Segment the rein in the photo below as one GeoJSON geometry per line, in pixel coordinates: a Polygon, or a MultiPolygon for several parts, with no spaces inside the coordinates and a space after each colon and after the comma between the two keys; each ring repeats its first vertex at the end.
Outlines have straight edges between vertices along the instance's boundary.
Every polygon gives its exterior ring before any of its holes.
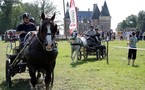
{"type": "Polygon", "coordinates": [[[38,37],[37,33],[36,36],[36,38],[43,48],[44,51],[45,49],[45,47],[44,46],[38,37]]]}

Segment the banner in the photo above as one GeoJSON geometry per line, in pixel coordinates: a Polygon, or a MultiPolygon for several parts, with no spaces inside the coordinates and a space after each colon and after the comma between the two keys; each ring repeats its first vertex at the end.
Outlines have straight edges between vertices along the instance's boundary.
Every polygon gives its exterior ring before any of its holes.
{"type": "Polygon", "coordinates": [[[70,22],[69,31],[70,35],[74,30],[77,30],[77,18],[76,9],[75,5],[74,0],[71,0],[70,3],[69,13],[70,17],[70,22]]]}

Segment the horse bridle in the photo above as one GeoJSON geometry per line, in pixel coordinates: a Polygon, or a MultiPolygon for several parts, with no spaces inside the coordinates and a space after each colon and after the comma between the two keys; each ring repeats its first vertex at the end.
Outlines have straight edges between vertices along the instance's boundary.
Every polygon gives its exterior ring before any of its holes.
{"type": "MultiPolygon", "coordinates": [[[[54,42],[51,43],[54,44],[54,45],[52,45],[52,48],[50,50],[46,48],[45,47],[38,37],[38,35],[36,34],[36,38],[42,47],[43,47],[43,50],[52,51],[54,49],[55,45],[54,42]]],[[[47,35],[51,35],[51,33],[48,33],[47,35]]],[[[54,41],[54,40],[53,41],[54,41]]]]}

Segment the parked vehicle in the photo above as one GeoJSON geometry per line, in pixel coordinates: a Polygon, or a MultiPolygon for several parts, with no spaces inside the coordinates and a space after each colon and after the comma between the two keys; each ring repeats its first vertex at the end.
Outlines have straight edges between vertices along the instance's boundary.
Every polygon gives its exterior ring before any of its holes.
{"type": "Polygon", "coordinates": [[[6,30],[4,34],[4,39],[6,42],[9,41],[14,41],[19,40],[19,38],[16,33],[16,30],[12,29],[8,29],[10,30],[6,30]]]}

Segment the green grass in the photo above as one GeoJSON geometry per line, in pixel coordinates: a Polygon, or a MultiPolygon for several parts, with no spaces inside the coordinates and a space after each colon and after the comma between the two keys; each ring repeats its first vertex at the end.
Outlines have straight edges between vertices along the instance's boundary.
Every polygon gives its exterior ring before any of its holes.
{"type": "MultiPolygon", "coordinates": [[[[106,59],[98,60],[96,60],[95,56],[91,56],[87,57],[90,59],[86,60],[82,60],[76,63],[72,64],[70,63],[72,62],[70,58],[70,46],[68,42],[64,41],[65,42],[58,42],[58,48],[59,52],[58,57],[56,61],[55,73],[54,84],[52,90],[144,90],[145,88],[145,51],[138,50],[137,53],[137,58],[134,67],[130,65],[127,65],[127,56],[128,50],[126,49],[116,48],[112,46],[122,46],[127,47],[127,41],[110,41],[109,44],[109,66],[106,62],[106,59]]],[[[9,89],[6,85],[5,80],[5,62],[6,58],[5,55],[6,45],[9,43],[0,42],[0,64],[1,62],[0,69],[0,86],[2,90],[30,90],[29,80],[30,78],[28,74],[29,73],[25,73],[19,74],[17,75],[12,78],[13,84],[12,88],[9,89]]],[[[145,41],[141,41],[137,43],[137,47],[140,48],[145,48],[145,44],[144,46],[145,41]]]]}

